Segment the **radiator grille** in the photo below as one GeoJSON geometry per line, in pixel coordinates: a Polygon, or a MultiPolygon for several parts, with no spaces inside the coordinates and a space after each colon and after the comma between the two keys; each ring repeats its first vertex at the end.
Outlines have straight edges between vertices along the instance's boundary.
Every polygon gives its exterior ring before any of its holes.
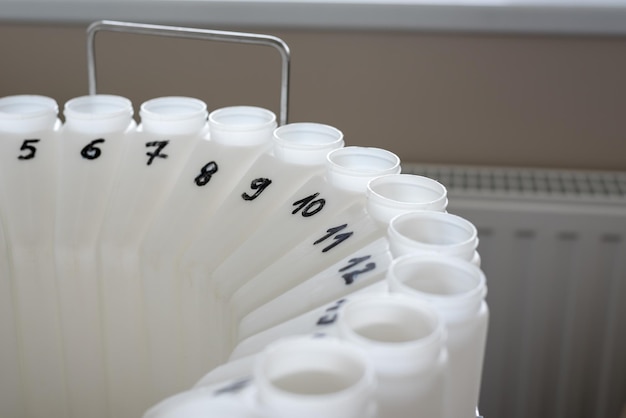
{"type": "Polygon", "coordinates": [[[534,418],[617,418],[626,401],[626,173],[447,166],[404,164],[404,172],[424,175],[438,180],[448,188],[450,199],[449,211],[465,217],[478,227],[480,239],[479,249],[488,281],[491,316],[480,408],[485,417],[534,418]]]}
{"type": "Polygon", "coordinates": [[[463,166],[449,166],[418,164],[403,164],[403,172],[422,175],[438,180],[443,184],[453,193],[460,193],[464,195],[484,195],[531,199],[559,198],[593,200],[595,204],[599,198],[611,201],[626,201],[626,172],[581,171],[546,169],[514,168],[463,166]]]}

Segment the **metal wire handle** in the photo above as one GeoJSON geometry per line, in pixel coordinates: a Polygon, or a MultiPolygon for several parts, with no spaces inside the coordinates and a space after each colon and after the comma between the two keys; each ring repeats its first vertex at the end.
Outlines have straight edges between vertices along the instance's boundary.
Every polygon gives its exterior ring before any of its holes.
{"type": "Polygon", "coordinates": [[[136,23],[106,20],[92,22],[87,29],[87,48],[89,92],[90,96],[96,94],[97,89],[96,85],[95,38],[96,33],[103,30],[115,32],[120,32],[181,38],[206,40],[269,46],[277,49],[281,56],[282,62],[281,87],[280,125],[287,124],[288,116],[289,86],[290,52],[288,45],[281,39],[270,35],[191,28],[136,23]]]}

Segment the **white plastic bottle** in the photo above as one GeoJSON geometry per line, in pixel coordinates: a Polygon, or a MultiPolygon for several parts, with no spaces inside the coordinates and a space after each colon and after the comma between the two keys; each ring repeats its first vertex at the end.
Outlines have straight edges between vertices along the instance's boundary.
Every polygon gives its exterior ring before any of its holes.
{"type": "Polygon", "coordinates": [[[372,179],[367,186],[365,209],[359,201],[340,213],[327,224],[335,226],[320,231],[310,236],[257,275],[236,292],[231,305],[238,314],[232,324],[236,326],[240,319],[238,334],[241,339],[277,324],[383,278],[392,255],[387,252],[388,246],[387,241],[383,236],[391,219],[397,215],[412,210],[445,210],[447,203],[446,188],[434,180],[425,177],[407,174],[389,174],[372,179]]]}
{"type": "Polygon", "coordinates": [[[336,214],[356,203],[365,207],[365,194],[367,183],[374,177],[400,171],[400,162],[397,156],[385,150],[375,148],[347,147],[329,152],[327,169],[324,175],[315,176],[300,188],[289,198],[234,252],[215,270],[213,277],[218,294],[225,303],[229,301],[230,296],[258,272],[269,265],[309,234],[327,226],[327,222],[336,214]]]}
{"type": "Polygon", "coordinates": [[[375,369],[378,383],[376,394],[379,416],[387,418],[444,418],[444,396],[446,384],[447,354],[445,347],[445,334],[441,318],[433,308],[424,303],[398,295],[368,295],[352,299],[340,309],[337,321],[337,328],[339,337],[355,344],[364,350],[375,369]]]}
{"type": "Polygon", "coordinates": [[[3,224],[0,220],[0,336],[0,370],[0,416],[12,417],[25,416],[25,395],[23,391],[24,383],[20,368],[20,358],[18,340],[16,310],[10,266],[9,250],[7,241],[5,237],[3,224]]]}
{"type": "Polygon", "coordinates": [[[144,102],[140,109],[141,122],[136,135],[130,140],[118,170],[116,182],[110,198],[99,238],[99,264],[107,363],[107,370],[110,411],[112,416],[127,417],[138,416],[146,406],[155,401],[151,396],[149,351],[143,307],[143,292],[140,273],[139,244],[150,223],[168,195],[194,148],[208,133],[206,105],[200,100],[183,97],[162,97],[144,102]]]}
{"type": "Polygon", "coordinates": [[[197,143],[170,194],[163,203],[141,243],[140,249],[143,291],[150,349],[152,379],[156,397],[161,398],[181,390],[193,383],[184,379],[183,367],[182,328],[197,324],[182,321],[181,303],[188,294],[183,295],[178,270],[179,262],[184,250],[234,187],[256,158],[270,146],[273,132],[276,127],[276,117],[271,111],[257,107],[235,106],[216,110],[209,114],[209,136],[205,137],[197,143]]]}
{"type": "Polygon", "coordinates": [[[432,255],[409,255],[395,259],[389,269],[387,278],[390,292],[402,294],[431,305],[439,314],[444,321],[447,332],[446,344],[449,356],[449,381],[446,391],[446,418],[474,418],[479,396],[489,314],[487,305],[484,299],[487,291],[485,277],[481,270],[472,263],[455,257],[432,255]]]}
{"type": "Polygon", "coordinates": [[[324,170],[328,152],[344,146],[343,134],[334,127],[315,123],[294,123],[279,127],[274,131],[271,149],[256,160],[232,189],[232,193],[225,197],[221,205],[201,229],[198,236],[185,252],[182,265],[185,273],[194,272],[203,277],[215,268],[257,229],[272,212],[308,180],[324,170]]]}
{"type": "MultiPolygon", "coordinates": [[[[388,293],[388,286],[386,280],[381,280],[369,285],[323,305],[317,307],[281,323],[244,339],[237,344],[230,354],[229,362],[237,361],[261,351],[269,344],[281,338],[299,335],[317,335],[321,336],[329,334],[334,335],[332,329],[335,325],[338,315],[339,309],[350,300],[365,294],[384,295],[388,293]]],[[[199,381],[198,385],[203,385],[212,380],[213,370],[199,381]]]]}
{"type": "MultiPolygon", "coordinates": [[[[445,348],[445,334],[441,318],[429,304],[401,295],[388,294],[382,286],[375,290],[354,294],[321,312],[317,311],[315,319],[307,315],[309,325],[301,323],[300,333],[311,332],[317,338],[339,337],[361,348],[375,370],[378,383],[376,393],[378,416],[388,418],[443,418],[447,363],[447,352],[445,348]]],[[[211,372],[198,383],[197,387],[206,387],[215,384],[218,380],[228,377],[236,381],[245,376],[244,372],[254,356],[241,357],[211,372]]],[[[279,340],[290,334],[275,337],[279,340]]],[[[283,326],[283,332],[288,330],[283,326]]]]}
{"type": "Polygon", "coordinates": [[[313,176],[324,171],[327,153],[344,146],[343,134],[335,128],[327,125],[312,123],[295,123],[279,127],[274,131],[272,146],[269,152],[262,154],[245,173],[230,195],[225,197],[220,207],[202,228],[198,236],[184,253],[180,267],[181,299],[185,301],[182,307],[183,321],[187,324],[183,329],[184,358],[186,362],[185,371],[187,379],[197,380],[203,372],[217,365],[224,359],[217,351],[217,342],[213,337],[216,332],[213,290],[210,286],[210,278],[214,269],[251,234],[264,223],[266,218],[287,198],[313,176]]]}
{"type": "Polygon", "coordinates": [[[242,318],[237,329],[237,342],[245,339],[333,301],[339,299],[384,279],[388,267],[392,260],[387,240],[382,238],[367,245],[325,269],[321,272],[304,281],[257,308],[242,318]]]}
{"type": "Polygon", "coordinates": [[[172,418],[176,417],[197,418],[211,416],[281,418],[295,417],[371,418],[375,416],[376,408],[372,399],[376,386],[373,370],[364,353],[355,346],[336,339],[327,338],[323,339],[298,338],[279,341],[271,345],[250,364],[245,377],[196,388],[172,397],[154,406],[145,414],[144,418],[172,418]]]}
{"type": "Polygon", "coordinates": [[[394,258],[411,253],[434,254],[445,254],[460,258],[471,262],[480,267],[480,257],[477,249],[479,240],[475,226],[469,221],[459,216],[448,213],[429,211],[415,211],[399,215],[391,220],[387,235],[390,242],[390,248],[394,258]]]}
{"type": "MultiPolygon", "coordinates": [[[[329,152],[327,169],[324,175],[314,177],[297,191],[268,218],[260,228],[216,269],[212,277],[218,304],[223,308],[217,316],[222,316],[222,330],[228,330],[233,321],[232,310],[239,302],[232,299],[234,294],[254,278],[256,273],[266,268],[313,232],[322,230],[321,234],[314,240],[320,244],[313,251],[333,250],[336,259],[340,259],[343,250],[334,250],[344,241],[352,236],[345,217],[364,220],[361,226],[363,234],[374,238],[378,228],[370,222],[368,227],[367,216],[364,210],[366,186],[372,178],[391,173],[400,173],[400,159],[391,152],[376,148],[348,147],[329,152]],[[340,214],[341,220],[333,219],[340,214]]],[[[262,278],[257,281],[264,285],[262,278]]],[[[305,245],[309,251],[311,245],[305,245]]]]}
{"type": "Polygon", "coordinates": [[[433,179],[422,176],[410,174],[390,174],[373,178],[367,185],[367,210],[371,217],[379,222],[384,229],[388,228],[389,224],[394,217],[403,213],[415,211],[424,211],[445,212],[448,204],[447,191],[444,185],[433,179]]]}
{"type": "MultiPolygon", "coordinates": [[[[7,394],[15,393],[16,397],[0,408],[21,411],[28,417],[68,416],[64,357],[61,333],[53,248],[54,241],[57,135],[61,124],[57,117],[58,107],[56,102],[48,97],[32,95],[6,96],[0,99],[0,208],[6,242],[10,258],[11,285],[20,359],[19,364],[21,376],[12,376],[12,365],[8,365],[7,373],[0,373],[0,386],[7,387],[7,394]]],[[[9,331],[6,336],[1,336],[10,344],[11,335],[9,331]]]]}
{"type": "Polygon", "coordinates": [[[55,243],[55,255],[64,349],[66,354],[69,397],[71,416],[107,417],[108,413],[104,349],[96,251],[97,240],[116,170],[126,144],[136,129],[136,124],[132,119],[133,111],[131,102],[124,97],[107,95],[95,95],[75,98],[66,103],[64,109],[65,123],[60,131],[58,188],[56,204],[55,243]]]}

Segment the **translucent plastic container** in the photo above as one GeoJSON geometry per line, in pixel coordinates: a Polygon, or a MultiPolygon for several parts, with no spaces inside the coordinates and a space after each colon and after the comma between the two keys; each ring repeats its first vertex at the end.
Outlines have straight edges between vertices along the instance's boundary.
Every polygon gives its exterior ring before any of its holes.
{"type": "Polygon", "coordinates": [[[206,105],[200,100],[183,97],[162,97],[142,103],[140,112],[141,122],[136,135],[130,140],[119,166],[115,185],[110,197],[99,239],[99,266],[103,308],[109,403],[111,415],[122,417],[140,416],[145,406],[157,401],[150,375],[150,359],[139,257],[139,245],[148,227],[172,189],[197,143],[205,138],[208,133],[206,105]]]}
{"type": "MultiPolygon", "coordinates": [[[[269,344],[281,338],[299,335],[307,335],[324,336],[329,334],[334,335],[333,329],[337,319],[339,309],[349,301],[364,294],[386,295],[388,291],[387,281],[378,281],[370,285],[354,291],[343,297],[331,301],[262,331],[240,341],[231,352],[229,361],[237,361],[261,351],[269,344]]],[[[198,385],[204,385],[213,381],[212,371],[199,380],[198,385]]]]}
{"type": "MultiPolygon", "coordinates": [[[[293,322],[279,326],[284,336],[274,335],[279,341],[291,332],[297,333],[308,332],[320,339],[335,337],[348,341],[362,349],[375,370],[378,383],[375,397],[379,416],[388,418],[413,417],[427,418],[444,417],[444,401],[447,367],[447,353],[445,347],[445,334],[442,320],[432,307],[415,299],[400,295],[390,295],[382,285],[368,291],[352,295],[321,311],[306,315],[307,326],[304,322],[294,319],[299,325],[297,332],[293,322]]],[[[228,378],[237,381],[245,377],[246,367],[250,367],[254,355],[239,357],[211,372],[198,383],[197,387],[208,387],[220,380],[228,378]]]]}
{"type": "Polygon", "coordinates": [[[312,177],[324,171],[327,153],[344,146],[343,134],[335,128],[327,125],[311,123],[295,123],[279,127],[274,132],[271,150],[258,158],[242,177],[212,216],[201,229],[197,237],[184,253],[180,268],[181,296],[185,302],[181,308],[185,325],[183,339],[186,379],[196,381],[203,372],[219,364],[224,358],[224,354],[219,352],[219,343],[211,336],[217,333],[217,321],[211,275],[215,268],[243,242],[260,227],[275,209],[312,177]]]}
{"type": "Polygon", "coordinates": [[[480,256],[477,250],[479,241],[476,228],[471,222],[459,216],[448,213],[429,211],[416,211],[399,215],[392,219],[389,226],[387,235],[389,239],[391,252],[396,257],[409,254],[444,254],[460,258],[471,262],[480,267],[480,256]]]}
{"type": "Polygon", "coordinates": [[[335,226],[318,231],[296,246],[240,288],[231,302],[238,315],[233,321],[233,326],[239,325],[238,335],[241,339],[328,302],[383,278],[392,254],[384,254],[388,246],[383,236],[391,219],[399,214],[420,209],[444,211],[447,205],[446,188],[434,180],[425,177],[407,174],[390,174],[374,178],[367,185],[365,206],[359,201],[337,215],[328,223],[335,226]],[[305,303],[293,303],[294,299],[305,303]]]}
{"type": "MultiPolygon", "coordinates": [[[[254,299],[261,299],[256,284],[262,288],[267,285],[263,277],[257,279],[255,275],[270,265],[301,242],[308,241],[307,237],[317,230],[313,244],[305,243],[303,251],[324,252],[330,263],[339,259],[341,255],[350,253],[350,238],[362,235],[349,228],[347,221],[361,227],[364,242],[369,234],[371,240],[375,239],[378,227],[369,220],[365,211],[365,193],[368,182],[375,177],[400,171],[399,158],[392,153],[376,148],[346,147],[329,153],[326,174],[314,177],[299,189],[247,240],[214,271],[212,279],[214,283],[217,302],[221,306],[222,326],[220,335],[231,335],[224,350],[230,350],[237,332],[232,326],[249,310],[245,295],[248,285],[254,299]],[[242,315],[232,310],[240,307],[242,315]],[[239,301],[239,294],[244,300],[239,301]]],[[[275,288],[275,296],[287,289],[275,288]]]]}
{"type": "Polygon", "coordinates": [[[155,384],[155,395],[161,398],[189,386],[192,382],[186,380],[183,371],[183,347],[181,343],[185,324],[182,320],[181,302],[192,295],[188,293],[182,294],[182,288],[179,278],[179,265],[184,251],[240,180],[254,161],[269,148],[276,123],[276,116],[268,110],[256,107],[236,106],[216,110],[209,114],[209,137],[202,138],[196,145],[180,174],[167,199],[163,202],[142,241],[140,249],[143,290],[149,341],[151,349],[151,370],[155,384]]]}
{"type": "Polygon", "coordinates": [[[487,291],[484,273],[472,263],[451,256],[421,255],[409,255],[395,259],[389,269],[388,278],[390,292],[402,294],[431,305],[439,314],[445,324],[447,335],[446,345],[449,353],[449,382],[446,390],[446,418],[474,418],[478,401],[488,324],[489,311],[484,299],[487,291]]]}
{"type": "Polygon", "coordinates": [[[387,240],[382,238],[363,247],[308,279],[302,281],[297,285],[281,293],[270,301],[260,306],[242,318],[237,327],[238,342],[328,303],[357,291],[383,279],[392,260],[387,240]]]}
{"type": "Polygon", "coordinates": [[[66,365],[70,410],[78,416],[106,417],[107,409],[104,340],[101,330],[101,316],[96,249],[98,237],[118,164],[122,157],[125,147],[135,133],[136,125],[132,118],[133,112],[132,103],[124,97],[107,95],[92,95],[72,99],[64,105],[65,123],[60,131],[59,152],[59,171],[56,206],[55,237],[55,259],[65,355],[70,359],[66,365]]]}
{"type": "Polygon", "coordinates": [[[0,323],[8,329],[2,329],[2,364],[7,364],[7,371],[0,373],[1,402],[0,411],[14,411],[32,417],[67,416],[68,411],[62,339],[60,325],[54,255],[54,234],[58,131],[62,123],[57,119],[58,105],[52,98],[34,95],[0,97],[0,210],[3,226],[9,264],[2,267],[5,271],[9,269],[11,275],[1,277],[2,287],[11,289],[0,297],[2,305],[14,307],[14,328],[9,321],[10,315],[0,323]],[[16,346],[19,350],[19,360],[10,358],[16,346]],[[4,396],[12,396],[5,404],[4,396]],[[9,294],[11,301],[5,301],[9,294]],[[19,365],[19,372],[13,365],[19,365]]]}
{"type": "Polygon", "coordinates": [[[247,364],[246,376],[228,380],[209,386],[196,388],[165,400],[148,411],[143,418],[156,418],[183,417],[190,418],[210,416],[284,418],[297,416],[302,417],[373,418],[375,414],[375,405],[372,401],[376,386],[373,370],[364,353],[354,346],[335,339],[288,339],[271,345],[259,356],[247,364]]]}
{"type": "Polygon", "coordinates": [[[351,342],[363,349],[374,366],[378,383],[376,394],[378,416],[388,418],[444,418],[444,399],[448,361],[444,342],[446,337],[441,318],[434,309],[426,304],[419,303],[414,299],[389,295],[368,295],[352,299],[340,309],[337,321],[337,327],[340,338],[351,342]]]}

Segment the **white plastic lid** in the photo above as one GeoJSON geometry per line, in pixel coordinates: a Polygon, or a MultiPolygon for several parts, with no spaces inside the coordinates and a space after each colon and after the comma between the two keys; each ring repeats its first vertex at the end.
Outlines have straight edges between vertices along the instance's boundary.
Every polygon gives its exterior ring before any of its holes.
{"type": "Polygon", "coordinates": [[[267,347],[260,356],[255,366],[254,376],[260,403],[266,407],[270,416],[278,418],[320,418],[359,418],[367,416],[371,408],[371,402],[375,389],[375,380],[373,367],[363,352],[355,346],[344,341],[332,338],[290,338],[279,341],[267,347]]]}
{"type": "Polygon", "coordinates": [[[391,220],[387,232],[391,252],[394,258],[413,253],[437,253],[455,256],[470,261],[473,257],[478,244],[477,230],[473,224],[462,217],[448,213],[428,211],[413,211],[396,216],[391,220]]]}
{"type": "Polygon", "coordinates": [[[131,101],[124,97],[113,95],[91,95],[74,98],[66,102],[64,107],[65,125],[68,129],[84,133],[101,134],[113,132],[122,132],[128,128],[132,121],[133,109],[131,101]]]}
{"type": "Polygon", "coordinates": [[[202,130],[206,125],[208,114],[206,104],[202,101],[194,98],[186,97],[174,97],[161,97],[146,101],[141,106],[140,113],[142,129],[146,132],[155,133],[162,135],[188,135],[196,133],[202,130]]]}
{"type": "Polygon", "coordinates": [[[335,186],[342,189],[360,193],[365,193],[369,182],[376,177],[388,174],[397,174],[401,172],[400,160],[397,156],[389,151],[378,148],[350,146],[332,151],[327,155],[327,174],[329,182],[335,186]]]}
{"type": "Polygon", "coordinates": [[[304,165],[320,165],[325,163],[327,154],[331,151],[344,146],[343,133],[337,129],[331,126],[317,123],[292,123],[277,128],[274,132],[274,143],[273,152],[276,157],[288,163],[304,165]]]}
{"type": "Polygon", "coordinates": [[[444,341],[444,331],[442,322],[434,309],[427,304],[401,295],[377,294],[350,299],[341,309],[337,323],[340,334],[343,338],[360,346],[372,361],[377,372],[382,374],[403,375],[424,370],[435,365],[443,347],[444,341]]]}
{"type": "Polygon", "coordinates": [[[445,320],[455,320],[464,318],[477,312],[487,293],[486,280],[483,271],[474,264],[455,257],[440,255],[406,255],[393,260],[387,272],[387,280],[390,292],[403,294],[420,299],[433,305],[445,320]]]}
{"type": "Polygon", "coordinates": [[[367,209],[369,214],[379,222],[388,225],[392,218],[408,211],[422,210],[445,211],[448,201],[446,188],[438,182],[427,177],[409,174],[390,174],[372,179],[367,186],[367,209]]]}
{"type": "Polygon", "coordinates": [[[53,99],[45,96],[35,95],[14,95],[0,98],[0,132],[14,133],[18,134],[22,133],[52,130],[57,122],[58,108],[57,102],[53,99]]]}
{"type": "Polygon", "coordinates": [[[209,127],[212,140],[223,144],[234,146],[252,146],[270,142],[272,137],[273,131],[277,128],[276,115],[272,112],[264,108],[249,106],[233,106],[219,109],[214,111],[209,114],[209,127]]]}

